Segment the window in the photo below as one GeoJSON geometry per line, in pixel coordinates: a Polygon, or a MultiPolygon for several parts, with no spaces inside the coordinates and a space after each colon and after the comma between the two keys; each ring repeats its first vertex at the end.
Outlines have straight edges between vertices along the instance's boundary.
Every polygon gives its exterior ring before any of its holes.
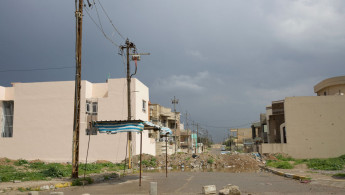
{"type": "Polygon", "coordinates": [[[97,115],[98,111],[98,102],[93,102],[89,100],[87,100],[86,103],[86,113],[90,115],[97,115]]]}
{"type": "Polygon", "coordinates": [[[146,101],[144,99],[142,102],[142,111],[145,112],[146,112],[146,101]]]}
{"type": "Polygon", "coordinates": [[[95,116],[98,112],[98,103],[96,102],[92,102],[92,112],[95,116]]]}
{"type": "Polygon", "coordinates": [[[4,137],[12,137],[13,135],[13,122],[14,106],[14,102],[12,101],[3,101],[2,104],[2,112],[3,110],[2,119],[3,123],[2,124],[2,129],[1,136],[4,137]]]}

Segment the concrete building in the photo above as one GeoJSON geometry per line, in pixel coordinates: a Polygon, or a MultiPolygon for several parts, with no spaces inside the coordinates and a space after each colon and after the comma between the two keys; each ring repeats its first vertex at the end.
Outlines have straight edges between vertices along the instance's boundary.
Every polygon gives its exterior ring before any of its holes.
{"type": "MultiPolygon", "coordinates": [[[[150,122],[157,125],[170,128],[173,132],[173,135],[169,135],[168,140],[169,138],[168,154],[172,154],[176,152],[178,152],[180,144],[180,131],[182,124],[180,124],[180,113],[178,112],[172,112],[170,108],[165,107],[158,104],[150,104],[150,122]]],[[[156,155],[165,154],[166,149],[165,148],[165,140],[166,138],[161,135],[157,132],[155,132],[157,133],[151,132],[155,134],[151,137],[154,137],[156,141],[156,155]]]]}
{"type": "Polygon", "coordinates": [[[315,85],[314,92],[319,96],[301,97],[287,97],[282,101],[272,102],[272,105],[266,108],[267,123],[269,132],[268,133],[269,140],[267,144],[262,144],[262,153],[276,153],[281,152],[286,153],[295,158],[323,158],[336,157],[345,154],[345,149],[341,144],[345,138],[345,96],[342,95],[345,90],[345,76],[326,79],[315,85]]]}
{"type": "MultiPolygon", "coordinates": [[[[18,83],[14,83],[12,87],[0,87],[0,125],[2,132],[0,139],[0,157],[5,157],[13,159],[29,159],[27,160],[40,159],[45,161],[66,162],[71,161],[72,157],[72,142],[74,103],[74,81],[62,81],[60,82],[18,83]]],[[[126,79],[110,79],[105,83],[91,83],[87,81],[82,81],[81,95],[80,134],[80,162],[85,160],[88,141],[88,134],[91,134],[89,154],[89,161],[102,160],[108,160],[114,162],[119,162],[125,159],[126,151],[126,143],[127,137],[126,133],[119,133],[114,135],[100,134],[90,129],[88,125],[91,120],[127,120],[127,106],[126,79]]],[[[132,93],[132,119],[148,120],[149,89],[137,79],[132,79],[131,88],[137,93],[132,93]]],[[[148,137],[148,131],[143,131],[143,153],[155,155],[155,140],[148,137]]],[[[139,154],[140,139],[140,135],[136,134],[133,137],[132,151],[134,155],[139,154]]]]}

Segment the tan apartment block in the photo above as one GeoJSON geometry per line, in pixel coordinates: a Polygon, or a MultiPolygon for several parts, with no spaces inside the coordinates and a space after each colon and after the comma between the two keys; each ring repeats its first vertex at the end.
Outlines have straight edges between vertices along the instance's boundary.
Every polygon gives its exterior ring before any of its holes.
{"type": "Polygon", "coordinates": [[[284,104],[279,107],[274,107],[274,101],[271,108],[267,107],[266,112],[269,119],[269,136],[270,140],[268,144],[262,144],[262,153],[276,153],[281,152],[286,153],[295,158],[323,158],[336,157],[345,154],[345,149],[341,144],[345,138],[345,97],[343,94],[345,87],[345,76],[340,77],[336,77],[324,80],[314,86],[314,91],[319,96],[299,97],[288,97],[283,101],[278,101],[284,104]],[[275,114],[282,115],[280,118],[273,117],[275,114]],[[276,109],[281,110],[283,107],[283,112],[278,113],[276,109]]]}
{"type": "MultiPolygon", "coordinates": [[[[0,126],[2,130],[2,135],[0,138],[0,157],[5,157],[13,159],[26,159],[30,160],[39,159],[46,161],[63,162],[71,161],[72,157],[72,142],[74,103],[74,81],[62,81],[60,82],[16,83],[11,87],[0,87],[0,111],[1,115],[12,113],[8,111],[4,111],[4,105],[8,107],[9,104],[13,104],[13,115],[7,117],[1,116],[0,126]],[[13,128],[4,128],[12,118],[13,122],[13,128]],[[12,131],[13,135],[7,136],[5,131],[12,131]]],[[[125,158],[126,152],[126,141],[127,137],[126,133],[121,133],[109,135],[88,131],[88,125],[91,119],[96,120],[127,120],[127,106],[126,79],[110,79],[105,83],[91,83],[87,81],[82,81],[81,95],[80,128],[80,161],[85,161],[88,138],[88,133],[92,133],[90,140],[89,161],[102,160],[108,160],[114,162],[120,162],[125,158]]],[[[131,88],[137,93],[132,93],[132,119],[138,119],[146,121],[148,117],[149,89],[137,79],[132,79],[131,88]]],[[[155,155],[155,140],[148,137],[148,131],[143,131],[143,153],[155,155]]],[[[134,134],[132,149],[134,155],[139,153],[139,134],[134,134]]]]}

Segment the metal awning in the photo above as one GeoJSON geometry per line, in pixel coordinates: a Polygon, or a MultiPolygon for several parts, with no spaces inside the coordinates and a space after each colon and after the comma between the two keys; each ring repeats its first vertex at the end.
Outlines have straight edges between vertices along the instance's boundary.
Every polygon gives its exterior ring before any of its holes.
{"type": "Polygon", "coordinates": [[[157,130],[161,131],[160,134],[172,134],[172,132],[169,128],[156,125],[151,122],[139,120],[124,120],[122,121],[94,121],[92,124],[93,127],[97,128],[100,133],[117,134],[115,133],[126,132],[136,132],[138,133],[143,131],[144,129],[149,130],[157,130]]]}

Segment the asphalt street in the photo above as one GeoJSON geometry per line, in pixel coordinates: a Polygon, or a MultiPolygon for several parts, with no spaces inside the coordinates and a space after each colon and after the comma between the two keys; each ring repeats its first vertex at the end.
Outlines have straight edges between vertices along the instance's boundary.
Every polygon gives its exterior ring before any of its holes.
{"type": "MultiPolygon", "coordinates": [[[[282,177],[265,172],[249,173],[237,173],[215,172],[171,172],[166,179],[165,173],[144,173],[143,176],[144,176],[141,187],[139,187],[138,175],[132,175],[126,176],[120,179],[114,180],[82,187],[73,187],[57,190],[64,192],[65,195],[92,194],[102,194],[106,195],[111,194],[149,194],[150,182],[158,182],[158,194],[201,194],[203,185],[216,185],[218,192],[224,185],[231,184],[239,186],[243,194],[327,194],[345,194],[345,189],[341,188],[316,185],[301,183],[299,181],[282,177]]],[[[48,194],[51,192],[40,192],[40,194],[48,194]]]]}

